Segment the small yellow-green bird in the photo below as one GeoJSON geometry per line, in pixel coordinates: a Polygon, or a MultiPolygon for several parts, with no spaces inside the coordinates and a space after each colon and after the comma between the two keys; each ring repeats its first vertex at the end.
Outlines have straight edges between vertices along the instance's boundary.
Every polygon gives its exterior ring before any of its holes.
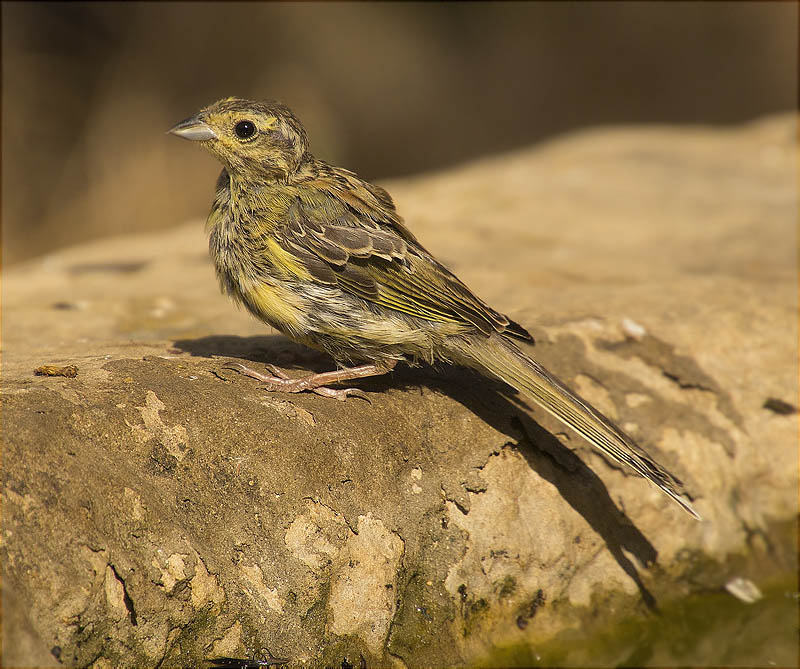
{"type": "Polygon", "coordinates": [[[293,380],[273,365],[265,375],[239,364],[236,369],[265,383],[268,390],[295,392],[308,390],[340,400],[360,390],[329,388],[330,383],[387,373],[401,360],[409,363],[442,361],[470,367],[512,386],[588,440],[612,460],[626,465],[658,487],[695,517],[700,518],[681,493],[680,482],[644,452],[624,432],[535,361],[520,351],[514,340],[531,341],[528,331],[485,303],[428,252],[405,226],[388,193],[345,169],[331,166],[310,154],[306,132],[294,114],[283,104],[228,98],[211,105],[173,127],[170,133],[199,143],[223,164],[209,218],[210,251],[222,289],[257,317],[298,342],[328,353],[342,368],[293,380]]]}

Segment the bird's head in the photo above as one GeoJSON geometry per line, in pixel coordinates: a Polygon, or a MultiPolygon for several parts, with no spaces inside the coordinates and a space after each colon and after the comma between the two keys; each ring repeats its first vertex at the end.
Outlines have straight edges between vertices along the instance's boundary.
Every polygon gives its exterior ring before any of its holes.
{"type": "Polygon", "coordinates": [[[277,102],[257,102],[235,98],[227,98],[214,103],[170,129],[169,133],[197,142],[219,159],[231,175],[251,179],[283,178],[295,171],[302,161],[307,151],[308,145],[306,133],[300,122],[288,108],[277,102]]]}

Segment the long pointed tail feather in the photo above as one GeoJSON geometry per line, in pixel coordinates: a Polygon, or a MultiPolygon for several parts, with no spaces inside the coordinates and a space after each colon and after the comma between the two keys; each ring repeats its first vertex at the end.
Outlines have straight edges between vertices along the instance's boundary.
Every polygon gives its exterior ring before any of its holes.
{"type": "Polygon", "coordinates": [[[657,463],[627,435],[603,415],[535,361],[521,352],[515,344],[494,334],[491,338],[453,343],[452,348],[456,361],[498,378],[533,400],[548,412],[574,430],[611,459],[630,468],[659,488],[697,520],[702,519],[688,501],[683,497],[680,481],[657,463]]]}

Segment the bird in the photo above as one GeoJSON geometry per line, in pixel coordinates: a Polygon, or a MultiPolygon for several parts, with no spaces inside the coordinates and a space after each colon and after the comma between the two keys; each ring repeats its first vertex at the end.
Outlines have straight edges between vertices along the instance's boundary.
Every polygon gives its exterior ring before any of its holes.
{"type": "Polygon", "coordinates": [[[310,151],[306,130],[290,108],[276,101],[260,102],[231,97],[212,103],[167,132],[199,144],[222,164],[207,225],[209,248],[221,289],[258,319],[301,344],[326,353],[337,363],[337,369],[293,379],[275,365],[266,365],[267,374],[235,362],[228,366],[263,383],[266,390],[290,392],[310,391],[342,401],[351,395],[365,395],[357,388],[330,388],[330,384],[388,373],[398,364],[445,363],[469,367],[488,377],[505,382],[586,439],[606,456],[652,483],[697,520],[701,518],[685,496],[681,482],[604,415],[521,349],[518,343],[534,341],[526,329],[487,304],[422,246],[406,225],[387,190],[317,158],[310,151]]]}

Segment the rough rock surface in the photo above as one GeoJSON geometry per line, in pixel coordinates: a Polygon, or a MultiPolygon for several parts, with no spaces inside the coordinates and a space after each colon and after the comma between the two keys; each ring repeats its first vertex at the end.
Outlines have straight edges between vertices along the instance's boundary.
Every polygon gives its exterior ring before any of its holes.
{"type": "Polygon", "coordinates": [[[193,666],[205,657],[250,655],[263,646],[299,665],[444,665],[480,662],[500,647],[541,643],[600,617],[639,615],[701,587],[720,587],[731,555],[753,555],[776,571],[792,571],[771,528],[797,513],[795,219],[797,213],[795,119],[781,116],[730,129],[657,127],[594,130],[441,173],[387,185],[412,230],[483,298],[531,329],[538,341],[531,353],[624,427],[683,480],[705,521],[695,522],[645,481],[611,466],[575,436],[498,384],[459,369],[406,368],[359,384],[371,401],[266,393],[252,380],[220,368],[224,361],[275,362],[295,372],[329,369],[330,361],[271,332],[218,294],[200,221],[164,233],[103,241],[63,251],[6,271],[3,283],[3,547],[6,665],[193,666]],[[76,377],[34,376],[33,369],[43,365],[77,365],[76,377]]]}

